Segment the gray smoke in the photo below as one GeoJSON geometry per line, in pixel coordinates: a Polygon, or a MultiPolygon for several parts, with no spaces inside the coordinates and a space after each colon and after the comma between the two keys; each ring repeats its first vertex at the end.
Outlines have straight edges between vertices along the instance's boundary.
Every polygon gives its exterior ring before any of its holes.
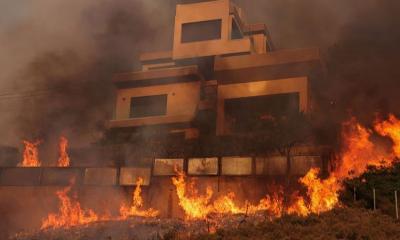
{"type": "MultiPolygon", "coordinates": [[[[0,62],[1,66],[0,79],[0,129],[1,133],[0,144],[18,145],[21,138],[41,138],[48,142],[62,134],[69,136],[74,144],[79,145],[97,140],[101,134],[105,121],[112,116],[113,98],[112,74],[123,71],[130,71],[139,67],[137,60],[139,52],[171,49],[175,3],[179,0],[124,0],[120,1],[102,0],[75,1],[44,0],[40,1],[0,1],[0,62]]],[[[292,0],[236,0],[235,2],[244,9],[249,22],[265,22],[268,26],[276,48],[321,47],[329,78],[317,83],[320,105],[329,107],[334,120],[339,122],[351,111],[362,118],[371,118],[374,111],[399,111],[396,105],[398,98],[396,82],[400,74],[396,62],[399,50],[398,5],[397,1],[362,0],[306,0],[302,1],[292,0]]]]}

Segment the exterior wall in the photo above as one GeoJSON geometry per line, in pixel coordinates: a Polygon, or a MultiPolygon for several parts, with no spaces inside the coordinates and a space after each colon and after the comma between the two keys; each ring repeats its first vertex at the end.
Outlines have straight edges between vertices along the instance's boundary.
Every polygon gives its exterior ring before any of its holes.
{"type": "Polygon", "coordinates": [[[217,1],[212,1],[193,4],[177,5],[176,11],[173,48],[173,59],[178,59],[225,54],[244,52],[250,52],[251,45],[249,38],[234,40],[230,40],[231,24],[229,11],[230,11],[230,0],[219,0],[217,1]],[[191,23],[212,20],[216,20],[220,18],[222,22],[221,31],[221,39],[186,43],[181,43],[182,31],[182,25],[186,23],[191,23]]]}
{"type": "MultiPolygon", "coordinates": [[[[135,97],[167,94],[167,112],[165,116],[166,117],[180,116],[184,115],[189,116],[194,116],[199,102],[200,92],[200,82],[193,82],[191,83],[182,83],[145,87],[125,89],[119,89],[117,92],[116,115],[116,120],[122,120],[129,119],[130,107],[130,98],[135,97]]],[[[145,119],[151,121],[152,118],[159,118],[158,116],[156,117],[146,117],[145,119]]],[[[138,117],[137,121],[139,124],[140,120],[138,117]]],[[[136,119],[132,119],[133,121],[136,119]]]]}
{"type": "Polygon", "coordinates": [[[248,97],[270,95],[276,94],[293,93],[299,93],[300,99],[300,104],[299,109],[303,112],[307,112],[308,108],[308,81],[307,77],[301,77],[297,78],[292,78],[276,80],[266,81],[258,81],[252,82],[221,85],[218,86],[217,121],[217,135],[224,135],[228,133],[225,124],[225,100],[230,99],[248,97]]]}

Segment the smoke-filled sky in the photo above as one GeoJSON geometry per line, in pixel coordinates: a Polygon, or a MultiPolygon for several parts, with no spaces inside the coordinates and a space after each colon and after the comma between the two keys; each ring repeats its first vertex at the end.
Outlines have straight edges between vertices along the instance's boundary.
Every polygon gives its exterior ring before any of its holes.
{"type": "MultiPolygon", "coordinates": [[[[112,116],[113,90],[111,79],[113,73],[138,69],[137,55],[143,51],[172,49],[172,32],[176,0],[88,0],[82,1],[52,0],[1,0],[0,6],[0,145],[19,145],[21,138],[40,138],[50,141],[64,134],[73,139],[73,144],[83,144],[96,140],[105,120],[112,116]]],[[[237,4],[243,8],[249,22],[265,22],[268,26],[276,48],[320,47],[324,54],[328,77],[320,90],[327,101],[331,102],[334,113],[341,119],[348,110],[365,119],[372,117],[375,111],[392,111],[398,113],[400,69],[398,65],[400,30],[399,0],[235,0],[237,4]]]]}

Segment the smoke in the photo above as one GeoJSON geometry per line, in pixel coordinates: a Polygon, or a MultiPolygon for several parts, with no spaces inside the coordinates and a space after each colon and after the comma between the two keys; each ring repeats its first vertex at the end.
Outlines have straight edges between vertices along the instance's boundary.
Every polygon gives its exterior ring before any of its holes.
{"type": "Polygon", "coordinates": [[[140,51],[152,48],[169,49],[168,42],[159,36],[169,35],[164,30],[169,29],[172,21],[163,21],[174,16],[170,6],[163,8],[164,2],[134,1],[125,0],[116,2],[108,0],[96,1],[61,1],[46,0],[37,2],[27,1],[1,1],[0,6],[0,43],[1,49],[0,61],[2,70],[0,74],[0,109],[1,113],[0,126],[1,135],[0,144],[16,145],[20,143],[21,138],[40,138],[46,141],[51,137],[57,139],[60,134],[65,134],[84,142],[94,141],[104,125],[104,121],[112,117],[113,95],[112,75],[116,72],[131,71],[138,68],[137,59],[140,51]]]}
{"type": "Polygon", "coordinates": [[[321,82],[316,83],[318,94],[322,96],[319,103],[327,116],[326,120],[340,122],[351,113],[365,122],[371,123],[375,112],[380,112],[384,114],[388,112],[400,113],[400,109],[396,106],[400,99],[398,92],[398,81],[400,73],[396,63],[400,50],[399,42],[400,38],[400,30],[398,26],[400,18],[396,10],[400,7],[399,1],[359,0],[340,0],[336,1],[324,0],[306,0],[302,1],[290,0],[249,1],[237,0],[238,5],[243,7],[250,22],[265,22],[269,28],[274,44],[279,48],[320,47],[323,54],[323,61],[326,68],[327,79],[321,79],[321,82]]]}
{"type": "MultiPolygon", "coordinates": [[[[72,138],[71,143],[80,146],[100,138],[106,120],[111,118],[113,113],[113,87],[111,80],[114,73],[139,69],[138,60],[139,52],[172,49],[174,9],[179,0],[124,0],[120,1],[102,0],[77,1],[43,0],[39,1],[1,1],[0,6],[0,44],[1,48],[0,63],[2,67],[0,74],[0,129],[1,133],[0,144],[17,145],[22,138],[41,138],[48,142],[62,134],[72,138]]],[[[396,66],[396,59],[400,49],[398,45],[400,35],[398,25],[400,18],[395,10],[400,4],[394,1],[364,0],[334,0],[282,0],[254,1],[234,0],[243,8],[249,22],[263,22],[267,24],[275,46],[279,48],[321,47],[328,78],[316,83],[318,94],[323,97],[318,100],[323,109],[328,109],[327,118],[339,122],[348,115],[349,108],[356,115],[366,119],[376,111],[397,111],[398,95],[396,89],[396,82],[400,74],[396,66]]]]}

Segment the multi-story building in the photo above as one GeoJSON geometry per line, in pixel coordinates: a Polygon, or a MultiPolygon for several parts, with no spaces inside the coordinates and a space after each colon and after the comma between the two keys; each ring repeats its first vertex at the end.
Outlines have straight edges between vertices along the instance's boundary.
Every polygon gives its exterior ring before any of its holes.
{"type": "MultiPolygon", "coordinates": [[[[113,80],[117,88],[115,112],[115,117],[109,122],[109,126],[117,138],[131,141],[135,136],[146,137],[146,147],[151,150],[143,154],[170,157],[250,154],[254,143],[251,137],[260,139],[260,133],[268,132],[279,119],[311,111],[313,82],[322,80],[322,75],[319,48],[275,50],[266,25],[261,23],[253,24],[245,22],[243,10],[228,0],[218,0],[176,5],[173,46],[172,51],[143,53],[140,57],[142,67],[141,71],[116,74],[113,80]],[[167,139],[159,153],[160,148],[151,148],[152,137],[155,142],[167,139]]],[[[139,146],[136,152],[141,152],[143,148],[139,146]]],[[[271,150],[267,146],[261,150],[271,150]]],[[[140,140],[135,140],[140,146],[140,140]]]]}

